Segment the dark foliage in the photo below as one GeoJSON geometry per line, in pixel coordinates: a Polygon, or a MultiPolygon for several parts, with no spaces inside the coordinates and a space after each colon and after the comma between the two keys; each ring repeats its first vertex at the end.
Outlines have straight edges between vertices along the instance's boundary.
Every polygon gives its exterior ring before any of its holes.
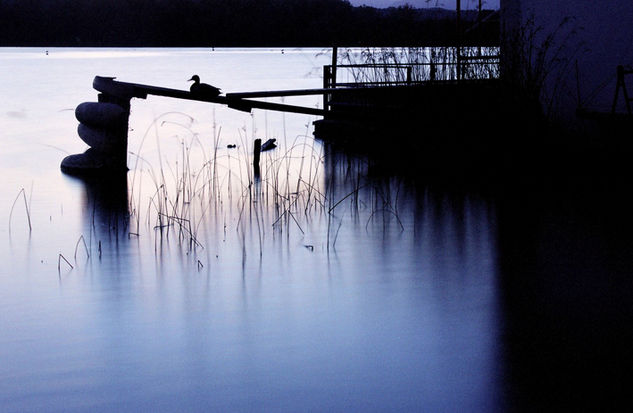
{"type": "MultiPolygon", "coordinates": [[[[0,0],[0,45],[5,46],[265,46],[399,45],[436,45],[453,43],[455,34],[455,12],[434,10],[420,10],[404,7],[383,10],[367,7],[354,7],[343,0],[99,0],[0,0]]],[[[492,22],[479,30],[476,41],[480,44],[498,44],[498,22],[492,22]]]]}

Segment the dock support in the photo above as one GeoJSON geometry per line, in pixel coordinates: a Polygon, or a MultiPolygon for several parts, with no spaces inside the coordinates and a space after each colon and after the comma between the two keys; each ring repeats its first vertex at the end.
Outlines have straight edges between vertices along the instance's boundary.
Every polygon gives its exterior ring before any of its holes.
{"type": "Polygon", "coordinates": [[[109,168],[127,172],[127,153],[128,141],[129,119],[131,103],[131,99],[121,98],[103,93],[98,94],[98,102],[103,103],[112,103],[122,107],[125,112],[124,117],[125,121],[118,124],[113,124],[110,134],[115,137],[116,143],[113,148],[112,152],[109,154],[110,158],[109,168]]]}
{"type": "Polygon", "coordinates": [[[63,172],[71,174],[88,174],[102,171],[115,172],[127,172],[127,154],[128,132],[130,109],[130,98],[116,96],[101,92],[98,96],[98,102],[86,102],[78,105],[75,111],[76,118],[79,122],[78,135],[90,148],[81,154],[70,155],[63,159],[61,166],[63,172]]]}

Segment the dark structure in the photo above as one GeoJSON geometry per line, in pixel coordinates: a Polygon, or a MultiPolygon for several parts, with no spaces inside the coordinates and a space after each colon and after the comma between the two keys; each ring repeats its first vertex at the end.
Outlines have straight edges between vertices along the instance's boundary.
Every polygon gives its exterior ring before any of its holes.
{"type": "MultiPolygon", "coordinates": [[[[264,102],[248,99],[242,94],[228,94],[224,96],[219,95],[219,89],[201,90],[195,88],[191,91],[186,91],[117,81],[113,78],[96,76],[92,85],[99,93],[97,102],[88,102],[80,104],[76,109],[76,116],[79,121],[78,134],[90,147],[85,153],[67,156],[61,163],[61,168],[65,173],[82,175],[107,171],[126,171],[128,122],[130,111],[130,99],[135,98],[145,99],[149,95],[154,95],[213,103],[224,104],[233,109],[250,112],[253,108],[318,115],[325,115],[324,110],[269,102],[264,102]]],[[[316,93],[313,91],[287,91],[294,94],[316,93]]]]}
{"type": "MultiPolygon", "coordinates": [[[[82,174],[91,173],[103,170],[114,171],[127,171],[127,142],[128,122],[130,111],[130,98],[124,94],[108,93],[99,93],[97,102],[88,102],[80,104],[75,111],[76,117],[79,121],[78,134],[83,141],[91,147],[84,154],[69,155],[62,161],[61,168],[65,173],[74,174],[82,174]]],[[[114,81],[110,78],[101,78],[105,81],[114,81]]]]}

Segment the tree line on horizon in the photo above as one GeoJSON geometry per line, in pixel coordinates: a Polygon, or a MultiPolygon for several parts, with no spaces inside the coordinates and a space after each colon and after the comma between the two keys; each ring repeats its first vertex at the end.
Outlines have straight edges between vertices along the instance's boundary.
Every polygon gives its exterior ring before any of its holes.
{"type": "MultiPolygon", "coordinates": [[[[152,47],[311,46],[427,46],[456,44],[455,12],[442,9],[417,9],[407,6],[385,9],[366,7],[355,7],[345,0],[90,0],[0,0],[0,46],[89,46],[152,47]]],[[[497,45],[499,40],[498,19],[490,19],[466,38],[470,43],[480,45],[497,45]]],[[[464,20],[474,20],[475,12],[463,12],[464,20]]]]}

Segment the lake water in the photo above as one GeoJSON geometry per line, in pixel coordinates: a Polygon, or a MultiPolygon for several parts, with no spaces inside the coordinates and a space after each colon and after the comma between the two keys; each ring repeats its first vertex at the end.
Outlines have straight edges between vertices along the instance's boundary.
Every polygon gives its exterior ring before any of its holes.
{"type": "MultiPolygon", "coordinates": [[[[228,92],[322,87],[321,66],[329,63],[329,54],[307,49],[50,49],[13,49],[0,49],[2,146],[0,153],[0,246],[0,408],[3,412],[88,411],[502,411],[543,404],[552,395],[563,406],[581,386],[566,380],[573,366],[587,360],[593,378],[609,366],[599,357],[620,347],[602,344],[604,336],[617,344],[630,336],[617,327],[629,317],[630,279],[628,239],[614,235],[630,221],[605,220],[602,208],[612,200],[608,190],[597,203],[547,192],[515,197],[490,196],[487,192],[413,183],[373,171],[366,160],[347,157],[312,137],[312,116],[256,111],[251,115],[215,105],[156,97],[132,100],[127,177],[83,180],[62,174],[58,165],[67,154],[81,153],[87,148],[77,135],[74,108],[83,101],[97,101],[91,82],[95,75],[116,76],[118,80],[186,90],[192,73],[228,92]],[[277,139],[278,148],[263,155],[261,179],[252,176],[251,157],[254,138],[277,139]]],[[[319,107],[320,97],[285,98],[286,103],[319,107]]]]}

